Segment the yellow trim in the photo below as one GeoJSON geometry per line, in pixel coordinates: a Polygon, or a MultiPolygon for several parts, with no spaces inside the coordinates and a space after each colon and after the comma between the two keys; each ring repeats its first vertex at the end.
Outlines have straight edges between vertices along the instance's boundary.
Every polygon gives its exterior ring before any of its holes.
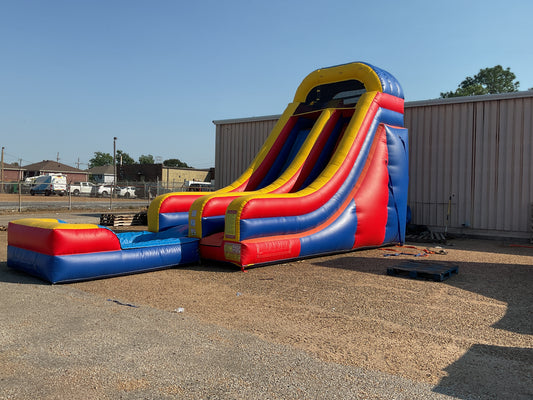
{"type": "Polygon", "coordinates": [[[325,84],[355,79],[363,83],[367,92],[371,92],[375,91],[382,92],[383,90],[380,79],[373,69],[366,64],[358,63],[351,63],[323,69],[319,69],[309,74],[302,82],[297,89],[294,99],[295,102],[305,102],[308,94],[314,87],[325,84]]]}
{"type": "Polygon", "coordinates": [[[232,232],[225,232],[225,240],[236,241],[240,241],[240,220],[241,214],[248,201],[258,198],[284,198],[288,199],[304,197],[318,190],[326,184],[337,172],[345,159],[359,132],[362,124],[377,94],[376,92],[368,93],[363,94],[357,104],[356,109],[334,155],[326,167],[318,177],[308,186],[304,189],[298,192],[281,194],[272,194],[266,193],[257,195],[255,194],[248,194],[232,201],[226,211],[226,224],[233,227],[232,232]],[[228,221],[229,217],[234,220],[228,221]]]}
{"type": "Polygon", "coordinates": [[[194,201],[189,210],[189,237],[202,238],[202,219],[204,207],[213,198],[217,198],[239,196],[244,196],[252,194],[257,194],[268,193],[278,188],[291,179],[302,166],[307,159],[313,147],[333,113],[335,109],[324,109],[321,113],[298,152],[294,159],[286,170],[271,184],[259,190],[250,192],[234,192],[224,193],[216,192],[199,198],[194,201]]]}
{"type": "Polygon", "coordinates": [[[22,219],[10,222],[10,223],[21,225],[38,228],[47,229],[65,229],[69,230],[76,229],[82,230],[83,229],[96,229],[101,228],[97,225],[93,224],[80,224],[62,223],[55,219],[25,218],[27,219],[22,219]]]}
{"type": "Polygon", "coordinates": [[[161,195],[152,200],[148,208],[147,213],[148,227],[148,231],[157,232],[159,228],[159,213],[160,207],[163,201],[166,197],[166,195],[161,195]]]}

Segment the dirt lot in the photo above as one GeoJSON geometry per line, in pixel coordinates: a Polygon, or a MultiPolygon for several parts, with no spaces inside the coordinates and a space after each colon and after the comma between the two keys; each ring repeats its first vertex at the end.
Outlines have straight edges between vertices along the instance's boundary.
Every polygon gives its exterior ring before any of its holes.
{"type": "MultiPolygon", "coordinates": [[[[426,257],[414,257],[422,250],[439,244],[408,243],[410,247],[367,250],[251,269],[245,273],[231,266],[208,263],[149,273],[72,284],[67,286],[103,299],[118,299],[123,303],[145,306],[171,313],[178,312],[202,322],[303,351],[323,361],[390,374],[432,386],[435,392],[451,394],[456,398],[533,398],[533,248],[525,243],[456,239],[442,246],[448,254],[431,254],[426,257]],[[404,260],[441,263],[458,267],[458,274],[442,282],[387,276],[386,270],[404,260]],[[395,256],[395,252],[410,253],[395,256]]],[[[6,232],[0,232],[0,263],[6,264],[6,232]]]]}

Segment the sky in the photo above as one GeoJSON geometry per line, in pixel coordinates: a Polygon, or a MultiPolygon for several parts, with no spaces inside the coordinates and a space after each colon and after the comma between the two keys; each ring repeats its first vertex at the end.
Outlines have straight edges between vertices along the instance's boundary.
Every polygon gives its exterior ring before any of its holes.
{"type": "Polygon", "coordinates": [[[196,168],[209,168],[215,165],[215,120],[281,114],[291,101],[298,86],[307,75],[316,69],[356,61],[367,62],[392,73],[402,85],[407,101],[438,98],[441,92],[455,90],[465,77],[477,74],[480,69],[501,65],[516,74],[522,91],[533,87],[533,32],[531,28],[533,1],[451,0],[444,2],[383,0],[379,1],[251,0],[227,1],[134,0],[0,0],[0,144],[4,148],[4,161],[10,163],[22,161],[22,166],[45,160],[55,160],[84,169],[95,152],[113,153],[113,137],[117,138],[115,146],[137,160],[142,155],[152,155],[157,162],[176,157],[196,168]]]}

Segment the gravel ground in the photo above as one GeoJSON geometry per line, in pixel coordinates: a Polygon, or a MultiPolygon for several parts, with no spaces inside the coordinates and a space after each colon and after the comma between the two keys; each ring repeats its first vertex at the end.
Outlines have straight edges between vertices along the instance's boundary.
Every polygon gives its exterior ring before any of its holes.
{"type": "MultiPolygon", "coordinates": [[[[376,249],[250,269],[246,274],[233,267],[208,263],[148,273],[66,285],[51,286],[6,267],[6,231],[0,234],[0,399],[124,398],[287,399],[533,399],[533,248],[513,246],[509,241],[453,240],[445,247],[446,255],[432,254],[422,260],[459,266],[459,273],[442,283],[386,276],[386,269],[404,260],[421,260],[412,255],[429,245],[411,243],[412,247],[392,250],[412,254],[384,257],[391,251],[376,249]]],[[[70,222],[93,222],[100,214],[72,213],[59,217],[70,222]]],[[[0,227],[4,222],[10,216],[0,216],[0,227]]]]}

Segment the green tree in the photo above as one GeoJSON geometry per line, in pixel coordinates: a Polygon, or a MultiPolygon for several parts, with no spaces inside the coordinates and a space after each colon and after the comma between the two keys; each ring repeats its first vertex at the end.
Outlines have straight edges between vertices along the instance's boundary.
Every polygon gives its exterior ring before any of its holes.
{"type": "Polygon", "coordinates": [[[186,163],[178,159],[173,159],[175,158],[171,159],[164,160],[163,165],[169,167],[189,168],[193,168],[186,163]]]}
{"type": "Polygon", "coordinates": [[[113,165],[113,156],[108,153],[105,153],[97,151],[98,152],[95,152],[93,157],[89,161],[89,168],[91,168],[99,166],[109,165],[113,165]]]}
{"type": "Polygon", "coordinates": [[[511,72],[509,67],[505,69],[500,65],[494,66],[496,67],[481,69],[478,74],[473,77],[468,77],[463,80],[456,90],[447,92],[440,93],[440,98],[445,98],[476,95],[491,94],[514,92],[518,90],[519,86],[519,81],[515,82],[516,76],[513,72],[511,72]]]}
{"type": "Polygon", "coordinates": [[[127,153],[121,150],[117,150],[116,155],[116,161],[119,166],[122,162],[122,165],[130,165],[135,164],[135,160],[127,153]]]}
{"type": "Polygon", "coordinates": [[[139,158],[139,164],[155,164],[154,157],[150,154],[146,155],[141,155],[139,158]]]}

